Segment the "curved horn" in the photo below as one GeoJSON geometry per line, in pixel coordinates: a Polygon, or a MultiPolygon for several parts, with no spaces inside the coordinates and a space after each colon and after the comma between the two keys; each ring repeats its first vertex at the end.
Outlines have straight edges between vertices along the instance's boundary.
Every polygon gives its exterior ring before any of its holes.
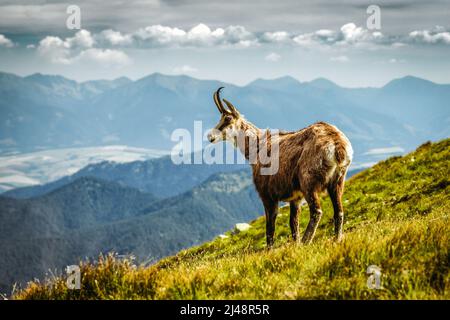
{"type": "Polygon", "coordinates": [[[226,104],[230,110],[232,114],[234,114],[236,116],[240,115],[239,114],[239,112],[237,110],[228,100],[224,99],[223,100],[226,104]]]}
{"type": "Polygon", "coordinates": [[[220,97],[220,91],[225,87],[221,87],[213,94],[214,101],[220,113],[229,113],[229,111],[225,109],[225,108],[222,103],[220,97]]]}

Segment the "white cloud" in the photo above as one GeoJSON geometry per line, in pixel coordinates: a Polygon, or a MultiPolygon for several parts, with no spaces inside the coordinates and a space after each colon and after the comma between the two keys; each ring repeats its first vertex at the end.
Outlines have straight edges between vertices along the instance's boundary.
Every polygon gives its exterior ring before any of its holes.
{"type": "Polygon", "coordinates": [[[135,44],[146,46],[154,46],[158,47],[165,46],[175,46],[182,47],[189,46],[198,47],[221,46],[241,46],[245,47],[257,44],[256,36],[241,26],[229,26],[225,28],[210,29],[206,24],[200,24],[186,31],[181,29],[158,25],[147,26],[127,35],[130,38],[134,39],[135,44]]]}
{"type": "Polygon", "coordinates": [[[72,59],[74,61],[89,62],[93,62],[98,63],[105,66],[123,66],[127,65],[131,63],[131,59],[123,52],[118,50],[106,49],[91,48],[80,52],[80,54],[72,59]]]}
{"type": "Polygon", "coordinates": [[[185,65],[177,67],[176,66],[173,70],[173,73],[177,74],[181,74],[194,73],[198,71],[197,69],[189,65],[185,65]]]}
{"type": "Polygon", "coordinates": [[[258,40],[254,34],[248,31],[242,26],[230,26],[224,29],[223,36],[221,40],[221,44],[228,45],[234,45],[246,47],[258,44],[258,40]]]}
{"type": "Polygon", "coordinates": [[[343,47],[348,46],[369,47],[375,45],[390,44],[390,39],[377,30],[373,32],[367,29],[357,26],[353,23],[348,23],[344,25],[337,31],[326,29],[322,29],[311,33],[301,34],[294,37],[293,41],[302,46],[310,47],[317,46],[336,46],[343,47]]]}
{"type": "MultiPolygon", "coordinates": [[[[123,33],[115,30],[109,29],[93,34],[87,30],[79,30],[74,36],[63,39],[55,36],[48,36],[40,41],[37,50],[43,56],[48,58],[51,62],[59,64],[71,64],[77,61],[92,61],[107,65],[128,65],[131,61],[125,52],[117,50],[118,47],[129,48],[191,47],[228,47],[243,48],[268,44],[297,45],[309,47],[313,46],[338,47],[357,45],[364,45],[383,44],[387,41],[379,31],[371,32],[352,23],[344,24],[338,31],[323,29],[314,32],[295,35],[284,31],[253,33],[240,26],[231,26],[213,29],[204,24],[199,24],[188,30],[160,25],[153,25],[128,33],[123,33]]],[[[266,61],[275,62],[279,61],[282,56],[273,52],[264,57],[266,61]]],[[[191,73],[195,70],[178,67],[176,72],[183,73],[191,73]]],[[[343,62],[349,61],[345,56],[331,58],[332,61],[343,62]]]]}
{"type": "Polygon", "coordinates": [[[347,23],[338,30],[321,29],[311,33],[295,34],[284,31],[254,33],[247,30],[242,26],[229,26],[222,28],[211,29],[210,27],[204,24],[199,24],[188,30],[184,30],[179,28],[160,25],[153,25],[141,28],[133,32],[123,34],[121,32],[109,29],[103,31],[98,35],[95,38],[105,42],[109,45],[115,46],[150,47],[223,47],[227,46],[242,47],[258,46],[264,44],[280,44],[308,46],[331,46],[335,45],[339,46],[368,44],[372,43],[377,44],[389,44],[389,39],[378,31],[373,32],[361,27],[356,26],[354,23],[347,23]]]}
{"type": "Polygon", "coordinates": [[[29,44],[25,47],[28,49],[34,49],[36,46],[33,44],[29,44]]]}
{"type": "Polygon", "coordinates": [[[160,25],[153,25],[137,30],[134,34],[130,35],[133,36],[139,40],[142,40],[148,42],[162,45],[177,42],[179,42],[186,37],[186,32],[183,30],[177,28],[173,28],[160,25]]]}
{"type": "Polygon", "coordinates": [[[418,30],[414,31],[409,34],[409,38],[412,42],[428,44],[450,44],[450,32],[446,30],[441,26],[437,26],[432,30],[418,30]]]}
{"type": "Polygon", "coordinates": [[[74,37],[70,38],[66,38],[65,42],[67,42],[69,46],[69,47],[73,47],[90,48],[94,45],[94,40],[90,32],[86,30],[81,30],[76,33],[74,37]]]}
{"type": "Polygon", "coordinates": [[[288,42],[291,41],[291,36],[288,32],[284,31],[279,31],[275,32],[266,32],[261,36],[261,40],[264,42],[276,43],[276,42],[280,43],[284,42],[288,42]]]}
{"type": "Polygon", "coordinates": [[[294,37],[293,40],[296,43],[303,46],[309,46],[327,44],[333,44],[337,42],[341,38],[338,32],[332,30],[323,29],[310,33],[300,34],[294,37]]]}
{"type": "Polygon", "coordinates": [[[132,43],[132,39],[131,35],[124,35],[120,32],[109,29],[107,30],[103,30],[100,34],[100,39],[104,39],[112,45],[128,45],[132,43]]]}
{"type": "Polygon", "coordinates": [[[265,59],[266,61],[275,62],[279,61],[281,57],[280,55],[274,52],[272,52],[265,56],[265,59]]]}
{"type": "Polygon", "coordinates": [[[343,55],[340,56],[332,57],[331,56],[330,61],[335,62],[345,63],[349,61],[349,58],[347,56],[343,55]]]}
{"type": "Polygon", "coordinates": [[[38,51],[41,55],[48,57],[53,63],[68,64],[72,63],[73,57],[73,52],[78,50],[79,51],[84,49],[93,47],[95,43],[94,39],[89,31],[85,30],[81,30],[76,33],[74,37],[69,37],[63,40],[61,38],[53,36],[48,36],[43,39],[39,42],[38,51]]]}
{"type": "Polygon", "coordinates": [[[2,34],[0,34],[0,46],[3,46],[9,48],[14,46],[14,43],[9,39],[2,34]]]}
{"type": "Polygon", "coordinates": [[[354,42],[360,41],[366,39],[370,36],[370,32],[366,29],[361,28],[363,27],[358,27],[353,23],[349,23],[344,25],[343,25],[340,30],[340,35],[342,35],[344,41],[349,43],[354,42]]]}
{"type": "MultiPolygon", "coordinates": [[[[251,32],[242,26],[233,26],[221,27],[213,29],[205,24],[199,24],[190,29],[184,30],[180,28],[160,25],[152,25],[127,33],[109,29],[93,34],[86,30],[80,30],[74,36],[63,39],[50,35],[41,40],[37,48],[38,52],[55,63],[70,64],[77,60],[108,61],[107,65],[114,63],[124,65],[131,62],[125,52],[115,49],[120,48],[146,48],[177,47],[222,48],[227,47],[242,48],[273,44],[287,46],[291,45],[309,48],[337,49],[337,56],[330,57],[330,61],[339,62],[347,62],[348,58],[339,50],[353,47],[365,49],[388,48],[394,49],[417,43],[435,44],[439,43],[450,44],[450,32],[439,26],[432,30],[414,31],[404,36],[387,36],[378,31],[372,31],[352,23],[346,23],[338,30],[322,29],[308,33],[294,34],[286,31],[266,32],[251,32]]],[[[271,53],[264,57],[266,61],[277,62],[281,57],[276,53],[271,53]]],[[[13,45],[10,40],[0,34],[0,45],[9,46],[13,45]]],[[[195,72],[192,70],[180,70],[178,72],[195,72]]]]}
{"type": "Polygon", "coordinates": [[[86,30],[81,30],[76,33],[74,37],[70,37],[63,40],[60,37],[48,36],[41,40],[37,49],[41,55],[48,58],[51,62],[59,64],[71,64],[79,61],[86,62],[90,61],[108,66],[114,65],[118,65],[120,66],[129,64],[131,61],[127,55],[123,51],[109,49],[93,48],[95,41],[90,32],[86,30]]]}
{"type": "Polygon", "coordinates": [[[381,155],[397,153],[404,153],[405,151],[403,148],[399,147],[386,147],[384,148],[375,148],[371,149],[364,153],[364,155],[381,155]]]}
{"type": "Polygon", "coordinates": [[[68,42],[63,40],[58,37],[51,36],[47,36],[39,42],[38,51],[42,56],[49,58],[51,62],[61,64],[70,64],[70,46],[68,42]]]}

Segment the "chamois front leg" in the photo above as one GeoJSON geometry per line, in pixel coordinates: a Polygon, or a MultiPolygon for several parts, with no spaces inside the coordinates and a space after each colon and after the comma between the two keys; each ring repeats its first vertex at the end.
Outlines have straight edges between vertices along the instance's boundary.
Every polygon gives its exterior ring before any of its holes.
{"type": "Polygon", "coordinates": [[[298,241],[299,227],[299,222],[298,220],[301,209],[299,205],[299,201],[291,201],[290,204],[290,227],[293,240],[296,242],[298,241]]]}
{"type": "Polygon", "coordinates": [[[306,200],[309,206],[310,212],[310,220],[307,227],[302,240],[303,244],[309,244],[312,240],[314,236],[322,215],[322,211],[321,209],[319,197],[317,192],[312,192],[306,195],[306,200]]]}
{"type": "Polygon", "coordinates": [[[278,202],[272,201],[265,201],[264,204],[265,211],[266,225],[266,235],[267,247],[270,248],[273,246],[274,242],[275,225],[276,219],[278,212],[278,202]]]}

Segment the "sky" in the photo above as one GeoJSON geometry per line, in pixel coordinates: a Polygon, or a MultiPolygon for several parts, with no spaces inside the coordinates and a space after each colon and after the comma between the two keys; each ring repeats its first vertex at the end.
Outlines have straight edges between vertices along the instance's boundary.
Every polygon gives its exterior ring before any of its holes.
{"type": "Polygon", "coordinates": [[[337,1],[331,0],[304,1],[294,0],[274,1],[162,0],[60,1],[0,0],[0,71],[13,73],[24,76],[38,72],[46,74],[59,74],[78,81],[97,79],[112,79],[123,76],[138,79],[152,73],[183,74],[202,79],[215,79],[242,85],[259,78],[274,78],[289,75],[301,81],[307,81],[323,77],[347,87],[381,86],[393,79],[409,75],[417,76],[439,83],[450,83],[450,0],[433,1],[403,0],[378,1],[350,0],[337,1]],[[76,5],[80,11],[79,28],[69,29],[66,21],[73,22],[73,11],[67,12],[70,5],[76,5]]]}

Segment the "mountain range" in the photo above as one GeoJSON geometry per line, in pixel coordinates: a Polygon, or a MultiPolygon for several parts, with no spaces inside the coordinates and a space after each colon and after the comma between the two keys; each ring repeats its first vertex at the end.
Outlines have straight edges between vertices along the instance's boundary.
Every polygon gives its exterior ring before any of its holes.
{"type": "Polygon", "coordinates": [[[214,80],[200,80],[186,76],[169,76],[156,73],[135,81],[125,78],[84,82],[80,83],[63,77],[38,74],[22,77],[6,73],[0,73],[0,154],[67,147],[93,146],[114,144],[170,150],[176,143],[170,139],[173,129],[184,128],[192,131],[194,120],[203,120],[203,130],[210,128],[220,119],[212,100],[212,93],[220,86],[226,86],[224,94],[247,118],[258,126],[291,130],[299,129],[319,120],[333,123],[348,135],[355,149],[355,165],[374,160],[366,153],[373,148],[399,147],[407,151],[425,140],[436,140],[448,136],[450,117],[448,105],[450,98],[450,85],[442,85],[411,76],[393,80],[381,88],[343,88],[326,79],[319,79],[309,82],[300,82],[290,76],[270,80],[258,79],[245,86],[238,86],[214,80]]]}
{"type": "Polygon", "coordinates": [[[187,247],[204,242],[229,229],[236,223],[253,219],[262,213],[262,207],[253,186],[250,172],[246,169],[232,172],[213,174],[194,187],[175,196],[162,199],[152,194],[114,182],[92,177],[78,177],[69,183],[44,194],[28,199],[16,199],[0,196],[0,245],[2,257],[0,261],[0,291],[5,292],[10,290],[13,283],[23,284],[36,277],[41,277],[49,271],[61,270],[67,265],[76,264],[79,259],[94,258],[100,253],[106,253],[112,251],[122,254],[133,254],[140,261],[153,261],[187,247]]]}
{"type": "Polygon", "coordinates": [[[48,183],[72,174],[78,171],[88,165],[106,161],[118,163],[125,163],[140,160],[145,160],[160,157],[167,154],[167,151],[142,148],[136,148],[118,145],[107,145],[109,146],[68,148],[62,148],[9,155],[7,156],[0,156],[0,192],[22,187],[48,183]]]}
{"type": "Polygon", "coordinates": [[[381,88],[343,88],[324,78],[302,83],[290,77],[269,80],[258,79],[245,86],[237,86],[213,80],[200,80],[185,76],[171,76],[153,74],[135,81],[125,78],[84,82],[80,83],[63,77],[38,74],[25,77],[0,73],[0,173],[0,183],[6,183],[5,188],[14,187],[9,182],[19,179],[26,186],[27,178],[46,183],[9,190],[0,196],[0,291],[9,291],[14,282],[22,284],[49,271],[59,270],[84,258],[92,258],[109,251],[136,255],[140,261],[153,261],[182,249],[208,240],[230,228],[236,223],[253,219],[262,213],[262,208],[253,186],[249,168],[244,164],[215,164],[175,165],[170,156],[157,157],[167,153],[177,143],[169,138],[174,129],[185,128],[192,132],[195,120],[202,120],[204,130],[213,126],[220,118],[212,100],[212,93],[220,86],[227,86],[223,93],[251,121],[263,128],[299,129],[319,120],[333,123],[348,135],[355,150],[355,158],[349,176],[371,163],[384,159],[387,155],[408,151],[425,140],[435,140],[449,136],[450,108],[450,85],[441,85],[410,76],[394,80],[381,88]]]}
{"type": "MultiPolygon", "coordinates": [[[[67,175],[61,178],[45,184],[31,186],[13,189],[4,193],[4,196],[15,198],[29,198],[39,196],[45,194],[70,183],[82,177],[92,177],[117,183],[121,185],[137,189],[143,192],[147,192],[161,198],[165,198],[177,195],[186,191],[201,183],[213,174],[221,172],[230,172],[245,169],[250,170],[247,164],[222,164],[210,165],[205,163],[199,164],[174,164],[170,156],[165,156],[153,159],[135,161],[124,163],[119,163],[112,161],[105,161],[98,163],[93,163],[88,165],[71,175],[67,175]]],[[[191,160],[195,157],[191,154],[191,160]]]]}

